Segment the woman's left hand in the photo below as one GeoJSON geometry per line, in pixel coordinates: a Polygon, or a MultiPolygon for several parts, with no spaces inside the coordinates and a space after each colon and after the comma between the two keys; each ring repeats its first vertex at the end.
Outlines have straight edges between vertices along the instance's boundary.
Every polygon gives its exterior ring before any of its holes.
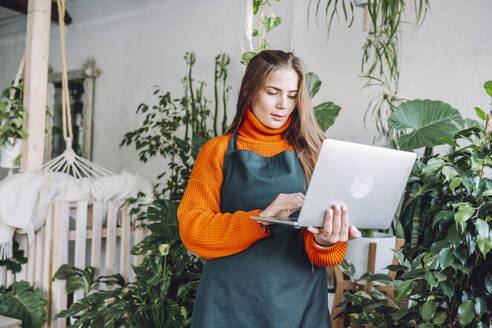
{"type": "Polygon", "coordinates": [[[354,225],[350,225],[348,209],[346,205],[333,205],[331,208],[325,211],[324,223],[322,228],[308,227],[307,230],[313,233],[316,243],[325,246],[329,246],[338,242],[342,242],[361,237],[361,233],[354,225]]]}

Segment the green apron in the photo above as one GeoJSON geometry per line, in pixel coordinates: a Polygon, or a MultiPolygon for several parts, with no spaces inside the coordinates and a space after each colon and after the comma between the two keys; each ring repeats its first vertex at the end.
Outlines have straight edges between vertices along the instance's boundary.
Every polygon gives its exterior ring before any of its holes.
{"type": "MultiPolygon", "coordinates": [[[[312,265],[305,251],[302,231],[286,225],[270,225],[270,235],[256,242],[244,251],[233,255],[206,261],[201,277],[193,310],[191,327],[196,328],[266,327],[271,328],[275,327],[288,328],[293,327],[320,328],[331,327],[327,301],[326,269],[312,265]]],[[[223,183],[221,191],[221,212],[248,211],[265,208],[281,193],[305,192],[305,177],[303,169],[295,153],[287,150],[272,157],[264,157],[252,151],[236,149],[237,131],[231,138],[225,155],[223,167],[223,183]]]]}

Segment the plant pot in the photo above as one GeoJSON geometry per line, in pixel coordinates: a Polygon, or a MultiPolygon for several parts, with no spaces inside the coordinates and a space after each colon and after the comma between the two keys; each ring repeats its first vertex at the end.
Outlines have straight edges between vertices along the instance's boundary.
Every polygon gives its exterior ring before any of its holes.
{"type": "Polygon", "coordinates": [[[354,6],[359,7],[365,7],[367,5],[368,1],[366,0],[352,0],[352,4],[353,2],[354,6]]]}
{"type": "Polygon", "coordinates": [[[21,154],[21,149],[22,139],[18,138],[8,138],[8,142],[4,145],[0,147],[0,167],[9,169],[18,168],[18,165],[15,165],[15,161],[17,157],[21,154]]]}
{"type": "Polygon", "coordinates": [[[367,272],[369,244],[373,242],[376,243],[375,272],[377,274],[379,273],[386,274],[390,273],[384,268],[392,264],[394,254],[392,250],[396,245],[396,237],[390,234],[378,233],[374,233],[375,237],[371,238],[366,238],[366,237],[354,239],[349,241],[345,258],[354,265],[356,272],[355,276],[358,278],[363,274],[367,272]]]}

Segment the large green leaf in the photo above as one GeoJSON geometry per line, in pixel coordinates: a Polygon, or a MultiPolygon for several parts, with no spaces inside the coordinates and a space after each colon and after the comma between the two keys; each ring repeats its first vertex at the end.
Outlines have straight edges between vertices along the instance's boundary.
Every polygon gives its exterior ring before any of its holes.
{"type": "Polygon", "coordinates": [[[431,174],[433,173],[444,165],[445,163],[442,159],[438,158],[431,158],[428,162],[422,169],[422,173],[427,174],[431,174]]]}
{"type": "Polygon", "coordinates": [[[458,316],[459,320],[462,325],[466,325],[470,323],[475,317],[474,301],[470,300],[466,300],[459,306],[458,311],[458,316]]]}
{"type": "Polygon", "coordinates": [[[475,306],[474,304],[476,315],[480,317],[487,311],[487,305],[483,298],[481,297],[475,297],[475,306]]]}
{"type": "Polygon", "coordinates": [[[9,288],[0,288],[0,315],[8,316],[17,319],[22,320],[22,327],[29,328],[35,328],[42,327],[46,320],[46,309],[47,301],[43,299],[43,294],[41,290],[30,286],[28,282],[24,281],[14,282],[9,288]]]}
{"type": "Polygon", "coordinates": [[[257,53],[253,51],[249,51],[242,54],[240,62],[244,65],[248,65],[250,61],[257,53]]]}
{"type": "Polygon", "coordinates": [[[321,82],[317,74],[313,72],[310,72],[305,75],[305,83],[309,93],[310,97],[312,98],[316,95],[320,88],[321,84],[321,82]]]}
{"type": "Polygon", "coordinates": [[[459,131],[459,126],[463,125],[463,120],[459,112],[448,104],[440,101],[428,100],[414,100],[405,102],[399,105],[391,115],[388,120],[388,124],[395,129],[405,132],[411,128],[411,132],[403,135],[399,138],[399,145],[401,149],[408,150],[412,150],[423,147],[433,147],[439,145],[444,144],[443,138],[453,139],[454,135],[459,131]]]}
{"type": "Polygon", "coordinates": [[[395,302],[398,303],[400,302],[412,292],[413,282],[413,280],[405,280],[397,289],[397,295],[395,299],[395,302]]]}
{"type": "Polygon", "coordinates": [[[453,253],[452,253],[450,248],[443,248],[439,253],[439,261],[441,265],[442,269],[444,269],[449,266],[450,266],[453,260],[453,253]]]}
{"type": "Polygon", "coordinates": [[[433,322],[437,325],[441,326],[445,321],[447,317],[447,312],[445,311],[441,311],[434,317],[433,322]]]}
{"type": "Polygon", "coordinates": [[[323,131],[325,131],[334,124],[335,120],[339,113],[341,109],[341,107],[331,102],[325,102],[314,107],[315,115],[319,125],[323,131]]]}
{"type": "Polygon", "coordinates": [[[467,204],[463,204],[459,206],[458,210],[454,215],[455,220],[457,224],[461,227],[461,232],[465,231],[467,225],[467,221],[471,218],[475,211],[475,208],[472,207],[467,204]]]}
{"type": "Polygon", "coordinates": [[[484,256],[485,258],[491,249],[492,247],[492,243],[491,239],[490,230],[488,223],[481,219],[477,219],[475,222],[475,226],[478,233],[477,240],[477,245],[484,256]]]}
{"type": "Polygon", "coordinates": [[[437,307],[436,303],[432,300],[430,300],[425,303],[424,303],[422,307],[421,314],[422,318],[427,321],[431,320],[434,316],[436,312],[437,307]]]}

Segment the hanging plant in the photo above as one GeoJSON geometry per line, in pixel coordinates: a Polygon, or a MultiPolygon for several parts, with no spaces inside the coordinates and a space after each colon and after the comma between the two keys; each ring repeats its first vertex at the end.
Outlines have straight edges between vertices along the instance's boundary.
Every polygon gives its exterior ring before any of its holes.
{"type": "MultiPolygon", "coordinates": [[[[373,115],[378,133],[387,140],[389,144],[394,145],[400,134],[387,124],[386,119],[400,101],[398,97],[399,81],[399,54],[400,24],[407,11],[407,5],[404,0],[367,0],[366,8],[370,21],[370,25],[366,40],[362,47],[363,53],[361,61],[361,70],[362,76],[365,80],[364,88],[373,88],[377,91],[369,103],[364,116],[364,122],[367,122],[368,115],[373,115]]],[[[321,10],[327,18],[328,33],[330,32],[334,17],[338,16],[339,12],[343,12],[343,18],[351,28],[354,20],[354,3],[358,6],[364,5],[360,1],[340,0],[310,0],[308,6],[308,18],[310,14],[311,8],[314,4],[316,18],[321,10]]],[[[429,0],[412,0],[416,19],[415,23],[417,27],[421,25],[430,8],[429,0]]]]}
{"type": "Polygon", "coordinates": [[[273,14],[266,16],[264,14],[264,7],[267,6],[272,9],[272,5],[271,1],[278,2],[281,0],[252,0],[252,8],[248,8],[248,27],[251,38],[256,37],[258,40],[258,44],[257,51],[253,51],[252,42],[250,46],[251,47],[250,51],[243,53],[241,57],[241,63],[246,66],[252,58],[258,53],[264,50],[270,49],[270,45],[266,39],[266,33],[270,32],[274,28],[282,23],[282,18],[278,17],[273,14]],[[258,28],[253,30],[252,26],[252,22],[253,16],[259,14],[258,21],[258,28]]]}
{"type": "Polygon", "coordinates": [[[17,86],[11,86],[2,91],[0,98],[0,146],[8,143],[12,143],[12,140],[27,138],[27,134],[24,128],[24,122],[27,117],[27,112],[22,104],[23,100],[23,85],[19,85],[17,86]]]}
{"type": "Polygon", "coordinates": [[[27,138],[27,134],[24,128],[24,123],[28,115],[23,106],[23,85],[18,85],[6,88],[1,94],[0,99],[0,167],[12,169],[18,167],[20,163],[21,145],[21,140],[27,138]]]}

